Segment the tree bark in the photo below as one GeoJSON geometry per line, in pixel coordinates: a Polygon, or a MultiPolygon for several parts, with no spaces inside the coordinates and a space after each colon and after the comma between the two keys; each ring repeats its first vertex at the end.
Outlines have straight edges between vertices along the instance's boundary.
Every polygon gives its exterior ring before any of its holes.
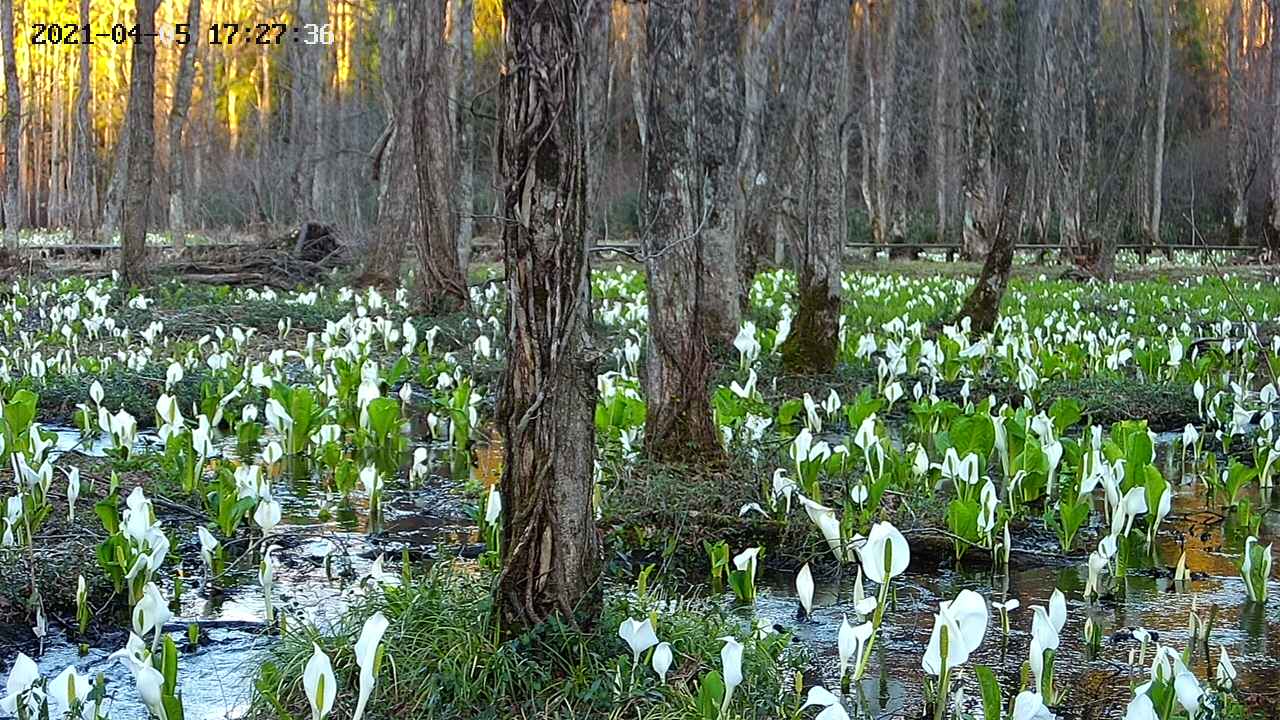
{"type": "Polygon", "coordinates": [[[467,307],[469,298],[465,274],[459,251],[458,234],[459,207],[455,187],[457,168],[448,75],[446,22],[445,9],[441,3],[431,2],[414,9],[415,36],[422,51],[409,54],[416,89],[413,128],[415,159],[419,183],[419,214],[424,230],[416,235],[419,305],[429,313],[451,312],[467,307]]]}
{"type": "Polygon", "coordinates": [[[845,144],[842,128],[847,106],[848,43],[850,22],[848,4],[842,0],[818,0],[798,14],[813,27],[808,92],[808,116],[804,129],[804,151],[809,176],[807,184],[812,194],[807,210],[806,228],[794,247],[794,262],[797,279],[797,309],[790,333],[781,349],[784,366],[791,372],[828,372],[834,369],[839,347],[838,326],[840,313],[842,253],[846,235],[845,190],[845,144]]]}
{"type": "Polygon", "coordinates": [[[452,89],[455,126],[455,151],[457,155],[457,204],[458,208],[457,237],[459,260],[464,273],[469,264],[474,232],[475,160],[475,125],[472,110],[475,78],[474,39],[474,0],[451,0],[454,11],[452,21],[455,29],[452,89]]]}
{"type": "Polygon", "coordinates": [[[168,217],[175,250],[181,252],[185,246],[185,232],[187,228],[187,217],[185,201],[185,152],[182,141],[192,96],[195,72],[195,61],[200,37],[205,34],[200,31],[201,0],[189,0],[186,22],[190,33],[190,40],[182,47],[177,76],[175,80],[173,99],[168,120],[168,152],[169,156],[168,191],[168,217]]]}
{"type": "Polygon", "coordinates": [[[504,499],[503,570],[498,582],[498,604],[505,632],[510,636],[553,617],[592,624],[603,596],[598,581],[601,553],[593,512],[595,365],[588,337],[592,313],[586,234],[586,134],[582,92],[588,73],[601,70],[584,64],[586,38],[581,33],[595,0],[504,0],[506,58],[501,79],[501,127],[498,140],[504,205],[503,245],[508,296],[507,313],[508,360],[504,372],[497,418],[506,440],[501,490],[504,499]]]}
{"type": "MultiPolygon", "coordinates": [[[[710,215],[724,210],[711,207],[716,200],[711,174],[719,170],[699,163],[697,142],[709,140],[699,134],[699,123],[705,119],[715,125],[716,115],[700,116],[700,111],[714,109],[710,103],[700,104],[695,65],[695,6],[682,0],[651,0],[648,7],[647,44],[649,51],[650,94],[647,112],[652,136],[645,149],[645,198],[644,247],[647,275],[649,345],[646,360],[646,401],[645,447],[650,456],[659,460],[717,457],[721,454],[718,433],[712,419],[709,392],[712,368],[706,325],[712,316],[709,284],[714,281],[707,265],[710,215]]],[[[704,0],[702,10],[718,0],[704,0]]]]}
{"type": "MultiPolygon", "coordinates": [[[[769,64],[777,52],[793,0],[775,0],[768,24],[753,42],[748,41],[743,63],[743,114],[738,145],[738,163],[735,200],[736,225],[739,230],[738,253],[738,302],[740,311],[745,312],[749,308],[751,290],[762,256],[768,255],[767,242],[772,239],[769,229],[777,226],[776,212],[770,209],[775,201],[771,188],[776,179],[772,177],[772,165],[766,158],[781,141],[773,141],[762,131],[763,127],[778,125],[781,119],[764,114],[765,107],[777,94],[769,64]]],[[[778,62],[785,65],[786,57],[780,57],[778,62]]]]}
{"type": "Polygon", "coordinates": [[[1169,5],[1170,0],[1155,0],[1161,6],[1160,17],[1161,52],[1159,81],[1153,147],[1153,157],[1151,181],[1151,212],[1148,230],[1149,243],[1153,247],[1161,243],[1165,141],[1167,117],[1168,89],[1170,78],[1172,22],[1172,9],[1169,5]]]}
{"type": "Polygon", "coordinates": [[[414,160],[413,133],[414,103],[404,101],[414,93],[409,80],[409,55],[416,33],[408,32],[409,42],[401,39],[406,27],[417,21],[409,12],[407,0],[394,0],[382,6],[380,39],[382,52],[380,66],[384,107],[388,120],[386,134],[374,152],[372,176],[378,183],[378,211],[359,284],[391,290],[398,286],[406,240],[422,232],[417,216],[417,172],[414,160]]]}
{"type": "Polygon", "coordinates": [[[1272,112],[1270,131],[1270,173],[1267,230],[1264,234],[1266,248],[1273,252],[1280,248],[1280,0],[1268,0],[1268,7],[1272,23],[1270,47],[1270,75],[1269,98],[1272,112]]]}
{"type": "MultiPolygon", "coordinates": [[[[82,43],[79,48],[79,78],[76,103],[73,160],[74,215],[73,222],[73,238],[76,243],[90,243],[94,241],[97,228],[97,215],[96,154],[93,137],[91,109],[92,97],[90,44],[82,43]]],[[[82,26],[90,24],[90,0],[79,0],[79,21],[82,26]]]]}
{"type": "Polygon", "coordinates": [[[156,0],[135,0],[139,37],[134,40],[128,113],[130,117],[126,169],[126,194],[121,211],[121,236],[120,273],[125,283],[134,286],[144,284],[146,280],[146,238],[153,172],[155,136],[154,129],[155,45],[154,41],[156,0]]]}
{"type": "Polygon", "coordinates": [[[693,150],[700,166],[695,169],[699,190],[696,194],[703,270],[702,322],[707,341],[719,347],[730,348],[741,324],[738,290],[739,277],[737,267],[739,229],[733,207],[737,152],[743,114],[742,74],[738,57],[741,27],[737,0],[703,0],[698,4],[696,61],[689,75],[698,95],[694,98],[696,118],[693,129],[695,146],[693,150]]]}
{"type": "Polygon", "coordinates": [[[606,223],[607,207],[602,200],[602,194],[609,127],[610,82],[612,60],[610,50],[612,27],[612,2],[597,0],[588,19],[590,25],[585,31],[587,43],[587,61],[592,69],[585,80],[584,100],[587,128],[587,152],[588,167],[586,198],[588,217],[587,226],[589,248],[597,237],[603,238],[606,223]]]}
{"type": "Polygon", "coordinates": [[[948,231],[948,176],[950,161],[948,150],[949,144],[949,97],[951,82],[948,71],[954,61],[950,49],[952,34],[950,19],[950,3],[943,0],[935,0],[932,4],[932,16],[934,39],[934,69],[932,107],[930,127],[933,173],[934,179],[935,242],[946,242],[948,231]]]}
{"type": "Polygon", "coordinates": [[[1242,35],[1244,19],[1240,0],[1231,0],[1226,23],[1225,51],[1228,140],[1225,150],[1228,159],[1229,236],[1233,243],[1244,236],[1247,223],[1245,155],[1247,151],[1245,132],[1245,123],[1247,115],[1244,65],[1245,61],[1242,35]]]}
{"type": "Polygon", "coordinates": [[[12,0],[3,0],[0,10],[0,31],[3,35],[3,60],[6,91],[5,99],[5,185],[3,202],[4,220],[4,249],[12,257],[18,252],[18,231],[20,224],[20,148],[22,128],[22,103],[15,51],[13,5],[12,0]]]}
{"type": "Polygon", "coordinates": [[[1009,206],[1009,198],[1007,188],[998,219],[993,228],[981,228],[991,249],[987,256],[977,282],[962,307],[959,317],[971,319],[970,331],[974,333],[987,333],[992,332],[998,319],[1000,303],[1007,287],[1011,271],[1016,237],[1005,225],[1009,206]]]}

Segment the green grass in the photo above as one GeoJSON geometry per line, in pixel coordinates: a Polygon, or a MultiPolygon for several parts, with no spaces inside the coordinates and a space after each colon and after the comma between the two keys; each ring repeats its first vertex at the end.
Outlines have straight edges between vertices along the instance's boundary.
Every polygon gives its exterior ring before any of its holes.
{"type": "Polygon", "coordinates": [[[607,592],[603,611],[591,628],[574,627],[551,620],[529,635],[503,642],[495,640],[490,593],[491,573],[441,565],[403,587],[387,587],[350,610],[330,633],[309,628],[291,629],[264,664],[256,683],[250,717],[306,718],[310,714],[300,678],[315,642],[330,656],[340,685],[332,717],[349,717],[358,697],[358,673],[353,648],[364,620],[378,610],[391,622],[384,638],[384,659],[367,718],[695,718],[694,700],[700,680],[710,670],[720,669],[720,636],[733,634],[745,643],[744,682],[734,694],[734,716],[743,719],[792,717],[799,702],[790,687],[805,658],[787,649],[788,637],[782,634],[747,643],[745,621],[700,600],[636,596],[619,590],[607,592]],[[630,652],[616,631],[626,617],[644,617],[655,611],[657,636],[672,644],[676,659],[663,686],[643,655],[633,674],[630,652]]]}

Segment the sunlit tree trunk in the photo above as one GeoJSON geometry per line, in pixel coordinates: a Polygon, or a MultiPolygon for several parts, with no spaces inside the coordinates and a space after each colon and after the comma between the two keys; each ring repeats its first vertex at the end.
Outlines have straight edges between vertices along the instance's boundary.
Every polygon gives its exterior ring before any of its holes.
{"type": "MultiPolygon", "coordinates": [[[[90,46],[87,42],[79,46],[79,74],[74,121],[73,180],[72,184],[74,197],[73,237],[77,243],[92,242],[96,233],[97,218],[96,155],[93,135],[91,110],[92,96],[90,46]]],[[[79,0],[79,19],[81,26],[90,24],[90,0],[79,0]]]]}
{"type": "Polygon", "coordinates": [[[145,247],[154,158],[155,135],[152,120],[154,116],[155,20],[156,0],[136,0],[137,18],[139,36],[133,43],[130,93],[127,112],[130,116],[126,172],[126,194],[121,212],[121,235],[120,274],[128,285],[142,285],[146,278],[145,247]]]}
{"type": "Polygon", "coordinates": [[[168,181],[168,217],[175,250],[181,251],[184,247],[187,222],[185,203],[185,150],[182,143],[193,90],[195,71],[195,61],[200,37],[205,34],[200,28],[201,0],[189,0],[186,22],[190,33],[190,39],[182,49],[168,122],[168,142],[169,164],[168,181]]]}
{"type": "Polygon", "coordinates": [[[592,313],[585,224],[586,130],[581,104],[587,74],[602,69],[584,64],[586,38],[581,33],[596,0],[504,0],[506,56],[501,81],[501,128],[498,140],[504,205],[503,241],[507,291],[507,362],[503,375],[497,419],[506,441],[501,490],[504,500],[503,569],[498,582],[498,604],[505,632],[512,635],[555,616],[590,624],[596,619],[603,592],[598,583],[601,549],[594,521],[593,496],[596,368],[588,337],[592,313]]]}
{"type": "Polygon", "coordinates": [[[416,234],[418,298],[420,307],[429,312],[450,312],[466,307],[469,302],[467,283],[459,252],[458,235],[458,202],[455,185],[457,169],[449,92],[445,7],[433,2],[414,9],[415,36],[422,51],[410,54],[412,85],[416,90],[413,124],[413,141],[418,179],[419,214],[423,230],[416,234]]]}
{"type": "Polygon", "coordinates": [[[704,194],[712,182],[698,156],[700,110],[696,77],[694,40],[696,6],[683,0],[651,0],[648,7],[647,44],[649,51],[650,95],[647,112],[652,136],[645,148],[645,188],[644,253],[646,258],[649,342],[645,373],[647,409],[644,446],[651,456],[662,461],[720,455],[719,435],[712,419],[709,392],[712,367],[707,335],[711,273],[705,262],[710,212],[724,212],[707,203],[716,200],[713,193],[704,194]]]}
{"type": "Polygon", "coordinates": [[[797,284],[796,313],[790,333],[781,349],[784,366],[792,372],[828,372],[834,368],[838,353],[838,326],[840,313],[842,253],[846,234],[845,191],[845,143],[842,130],[847,104],[849,5],[841,0],[818,0],[810,7],[804,7],[800,13],[813,27],[804,148],[811,198],[805,211],[808,218],[804,232],[797,240],[793,253],[797,284]]]}
{"type": "Polygon", "coordinates": [[[20,223],[20,150],[22,127],[22,101],[17,69],[14,34],[13,0],[4,0],[0,7],[0,31],[3,35],[3,59],[6,90],[5,99],[5,183],[3,203],[4,217],[4,248],[11,257],[18,252],[18,231],[20,223]]]}

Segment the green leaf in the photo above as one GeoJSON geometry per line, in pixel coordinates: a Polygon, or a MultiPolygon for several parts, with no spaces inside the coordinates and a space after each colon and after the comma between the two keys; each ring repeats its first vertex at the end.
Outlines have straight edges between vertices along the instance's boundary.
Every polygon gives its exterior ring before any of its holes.
{"type": "Polygon", "coordinates": [[[1002,720],[1002,697],[999,683],[993,671],[985,665],[976,665],[974,671],[979,683],[983,704],[984,720],[1002,720]]]}
{"type": "Polygon", "coordinates": [[[717,720],[725,693],[725,686],[721,674],[715,670],[711,670],[702,680],[696,700],[698,715],[705,720],[717,720]]]}

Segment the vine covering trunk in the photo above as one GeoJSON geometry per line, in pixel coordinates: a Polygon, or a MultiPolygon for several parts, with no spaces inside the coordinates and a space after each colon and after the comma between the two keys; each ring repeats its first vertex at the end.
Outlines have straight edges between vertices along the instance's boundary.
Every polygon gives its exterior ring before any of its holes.
{"type": "Polygon", "coordinates": [[[505,441],[501,491],[504,499],[503,570],[498,582],[498,603],[504,631],[511,635],[553,617],[590,621],[600,604],[600,546],[594,521],[593,500],[596,370],[588,336],[592,313],[586,243],[586,126],[581,106],[586,73],[598,70],[583,63],[585,41],[580,28],[591,26],[585,13],[607,11],[604,0],[505,0],[505,58],[501,83],[501,126],[498,143],[505,223],[502,231],[507,291],[507,356],[497,416],[505,441]]]}

